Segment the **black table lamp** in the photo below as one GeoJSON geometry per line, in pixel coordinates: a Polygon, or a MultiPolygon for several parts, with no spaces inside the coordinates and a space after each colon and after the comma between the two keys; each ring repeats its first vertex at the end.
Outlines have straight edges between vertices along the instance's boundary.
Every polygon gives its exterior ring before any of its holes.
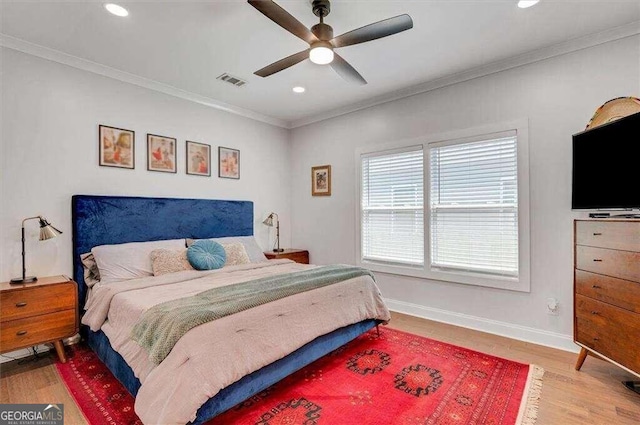
{"type": "Polygon", "coordinates": [[[40,223],[40,231],[39,240],[41,241],[53,238],[62,233],[62,232],[53,226],[42,216],[35,216],[27,218],[22,221],[22,226],[21,230],[22,238],[22,277],[11,279],[10,283],[14,284],[31,283],[37,281],[37,277],[33,276],[26,276],[25,257],[25,222],[34,219],[38,219],[40,223]]]}
{"type": "Polygon", "coordinates": [[[262,223],[268,226],[273,228],[274,224],[274,218],[275,216],[276,230],[276,248],[273,249],[273,252],[282,252],[285,250],[280,248],[279,241],[279,218],[277,214],[272,212],[262,223]]]}

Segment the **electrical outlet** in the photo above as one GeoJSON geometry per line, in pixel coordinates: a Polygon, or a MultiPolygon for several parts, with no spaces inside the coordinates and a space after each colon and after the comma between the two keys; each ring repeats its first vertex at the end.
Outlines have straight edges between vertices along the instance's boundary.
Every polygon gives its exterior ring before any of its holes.
{"type": "Polygon", "coordinates": [[[547,314],[557,316],[559,315],[559,303],[557,299],[555,298],[547,298],[547,314]]]}

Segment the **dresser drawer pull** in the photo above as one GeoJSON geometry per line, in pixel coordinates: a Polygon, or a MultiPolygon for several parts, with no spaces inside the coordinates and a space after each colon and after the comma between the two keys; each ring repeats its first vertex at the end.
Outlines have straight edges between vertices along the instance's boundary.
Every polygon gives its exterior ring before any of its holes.
{"type": "Polygon", "coordinates": [[[600,259],[593,259],[594,262],[601,262],[604,260],[600,259]]]}
{"type": "Polygon", "coordinates": [[[600,315],[600,312],[596,311],[591,311],[591,314],[594,315],[600,315]]]}
{"type": "Polygon", "coordinates": [[[593,341],[598,341],[601,339],[597,337],[595,337],[594,336],[593,341]]]}
{"type": "Polygon", "coordinates": [[[601,289],[601,286],[597,285],[593,285],[592,288],[595,289],[601,289]]]}
{"type": "Polygon", "coordinates": [[[15,334],[18,336],[22,336],[27,334],[27,331],[26,330],[23,330],[19,331],[15,334]]]}
{"type": "Polygon", "coordinates": [[[603,234],[599,232],[595,232],[594,231],[593,236],[600,236],[603,234]]]}
{"type": "Polygon", "coordinates": [[[19,308],[27,306],[27,303],[25,302],[19,302],[14,305],[18,308],[19,308]]]}

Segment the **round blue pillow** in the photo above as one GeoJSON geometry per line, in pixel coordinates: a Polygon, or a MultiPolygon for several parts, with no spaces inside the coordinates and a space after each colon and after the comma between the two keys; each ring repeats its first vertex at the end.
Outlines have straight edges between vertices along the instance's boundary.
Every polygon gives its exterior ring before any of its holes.
{"type": "Polygon", "coordinates": [[[187,250],[187,258],[192,267],[198,270],[209,270],[218,269],[224,266],[226,261],[226,253],[223,246],[217,242],[210,240],[204,239],[194,242],[187,250]]]}

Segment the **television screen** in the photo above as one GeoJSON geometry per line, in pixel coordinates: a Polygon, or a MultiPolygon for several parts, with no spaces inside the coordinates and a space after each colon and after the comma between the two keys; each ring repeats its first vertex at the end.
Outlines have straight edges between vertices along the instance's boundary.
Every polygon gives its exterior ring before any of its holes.
{"type": "Polygon", "coordinates": [[[573,137],[573,176],[572,209],[631,209],[640,208],[640,112],[632,115],[575,135],[573,137]]]}

